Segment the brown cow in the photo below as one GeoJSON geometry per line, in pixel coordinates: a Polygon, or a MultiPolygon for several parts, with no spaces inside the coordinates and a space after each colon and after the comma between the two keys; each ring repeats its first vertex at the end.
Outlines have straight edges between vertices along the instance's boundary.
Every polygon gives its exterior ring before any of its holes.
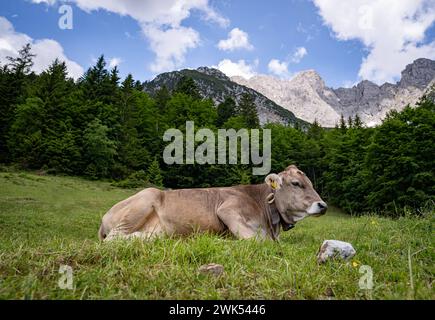
{"type": "Polygon", "coordinates": [[[219,233],[228,231],[240,238],[252,238],[252,237],[277,239],[282,225],[284,231],[289,229],[306,216],[319,216],[326,212],[327,206],[314,189],[311,182],[306,175],[292,164],[279,174],[269,174],[265,179],[265,183],[256,185],[243,185],[227,187],[169,190],[163,191],[153,188],[148,188],[113,206],[103,217],[99,233],[100,239],[109,240],[118,237],[136,237],[149,238],[164,234],[171,235],[184,235],[197,231],[204,232],[208,231],[219,233]]]}

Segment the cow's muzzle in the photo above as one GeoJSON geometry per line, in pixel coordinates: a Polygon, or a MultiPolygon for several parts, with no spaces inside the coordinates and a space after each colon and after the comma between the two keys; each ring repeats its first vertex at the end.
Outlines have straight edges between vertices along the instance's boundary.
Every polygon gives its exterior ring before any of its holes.
{"type": "Polygon", "coordinates": [[[326,213],[328,207],[326,203],[322,201],[318,201],[313,203],[312,204],[308,210],[308,214],[318,216],[322,215],[326,213]]]}

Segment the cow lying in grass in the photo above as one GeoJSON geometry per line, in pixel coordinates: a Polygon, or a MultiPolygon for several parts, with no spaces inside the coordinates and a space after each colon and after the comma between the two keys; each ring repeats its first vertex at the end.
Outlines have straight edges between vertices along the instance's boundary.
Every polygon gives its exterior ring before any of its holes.
{"type": "Polygon", "coordinates": [[[269,174],[263,184],[226,187],[170,190],[163,191],[155,188],[147,188],[112,207],[103,217],[99,232],[100,239],[110,240],[119,237],[127,238],[132,237],[150,238],[164,234],[169,235],[185,235],[197,231],[222,233],[228,231],[237,237],[245,239],[255,237],[263,239],[268,238],[276,240],[279,235],[281,225],[285,232],[293,227],[297,222],[307,216],[319,216],[326,212],[327,206],[314,189],[312,184],[306,175],[295,166],[291,165],[278,174],[269,174]]]}

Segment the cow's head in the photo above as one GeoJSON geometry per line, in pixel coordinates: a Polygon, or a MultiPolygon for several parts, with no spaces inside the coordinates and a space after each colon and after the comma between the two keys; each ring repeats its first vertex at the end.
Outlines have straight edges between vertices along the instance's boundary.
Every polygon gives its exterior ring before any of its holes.
{"type": "Polygon", "coordinates": [[[282,172],[278,174],[270,174],[265,178],[265,182],[275,191],[274,200],[276,206],[281,215],[283,228],[288,230],[290,226],[301,220],[307,216],[319,216],[325,214],[327,209],[327,205],[321,198],[315,190],[311,182],[306,175],[295,166],[291,165],[282,172]]]}

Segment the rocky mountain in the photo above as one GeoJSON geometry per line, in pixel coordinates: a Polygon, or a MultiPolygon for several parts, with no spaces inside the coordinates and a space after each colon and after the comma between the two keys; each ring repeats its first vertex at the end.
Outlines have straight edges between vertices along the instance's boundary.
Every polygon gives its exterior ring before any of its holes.
{"type": "Polygon", "coordinates": [[[205,67],[201,67],[195,70],[187,69],[164,73],[157,76],[152,80],[144,83],[144,90],[152,95],[164,85],[170,90],[173,90],[182,76],[187,76],[193,79],[198,87],[200,94],[204,97],[212,99],[216,105],[224,101],[227,96],[232,97],[237,102],[239,102],[243,94],[247,93],[253,96],[258,112],[260,123],[263,124],[270,122],[284,123],[293,125],[297,124],[304,127],[308,124],[304,121],[299,119],[290,111],[282,107],[274,101],[255,90],[233,81],[223,73],[216,69],[205,67]]]}
{"type": "Polygon", "coordinates": [[[379,86],[372,82],[365,80],[350,88],[342,88],[334,89],[327,87],[318,73],[313,70],[304,71],[297,74],[290,80],[285,80],[263,75],[254,76],[248,80],[240,77],[232,77],[231,80],[247,87],[252,88],[293,113],[298,117],[311,123],[317,120],[322,126],[331,127],[338,122],[342,113],[346,120],[349,116],[354,117],[357,113],[365,124],[370,126],[379,124],[390,110],[401,110],[408,104],[414,104],[435,82],[435,61],[428,59],[421,58],[406,66],[401,75],[401,80],[395,84],[387,83],[379,86]]]}
{"type": "Polygon", "coordinates": [[[241,77],[232,77],[232,80],[238,83],[254,89],[263,94],[281,106],[289,110],[302,119],[312,123],[316,119],[324,126],[334,126],[336,120],[341,118],[330,104],[337,104],[337,99],[333,91],[326,87],[320,76],[313,70],[308,70],[300,73],[290,80],[284,80],[264,75],[258,75],[247,80],[241,77]]]}

